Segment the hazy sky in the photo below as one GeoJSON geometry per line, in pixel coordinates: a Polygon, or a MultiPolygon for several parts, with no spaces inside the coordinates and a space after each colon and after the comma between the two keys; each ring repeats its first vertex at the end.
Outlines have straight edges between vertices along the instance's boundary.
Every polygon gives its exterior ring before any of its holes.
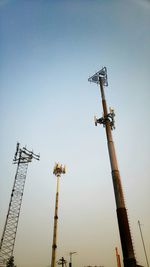
{"type": "Polygon", "coordinates": [[[0,0],[0,149],[0,235],[3,229],[16,169],[12,163],[17,141],[40,154],[41,158],[40,162],[33,161],[29,166],[20,217],[14,253],[17,267],[46,267],[50,264],[53,227],[54,204],[55,200],[56,180],[52,173],[55,160],[67,165],[67,173],[62,178],[60,186],[57,259],[63,256],[69,262],[69,251],[77,251],[77,255],[73,257],[74,267],[81,267],[89,265],[102,265],[106,267],[116,267],[115,246],[121,251],[112,181],[104,127],[95,127],[93,120],[94,113],[100,118],[102,111],[98,85],[88,83],[88,77],[103,66],[107,66],[109,86],[105,89],[108,105],[115,109],[116,117],[116,129],[113,133],[131,229],[136,256],[138,263],[146,266],[144,253],[137,221],[140,220],[148,256],[150,261],[150,169],[149,165],[150,133],[150,32],[150,2],[145,0],[86,0],[82,1],[52,0],[0,0]]]}

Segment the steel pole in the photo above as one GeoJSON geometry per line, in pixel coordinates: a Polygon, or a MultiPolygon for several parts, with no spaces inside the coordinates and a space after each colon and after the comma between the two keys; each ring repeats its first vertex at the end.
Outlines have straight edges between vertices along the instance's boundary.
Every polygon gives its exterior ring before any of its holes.
{"type": "Polygon", "coordinates": [[[147,256],[146,249],[143,236],[140,222],[139,220],[138,223],[140,231],[142,242],[144,250],[146,260],[147,266],[148,267],[149,267],[148,257],[147,256]]]}
{"type": "Polygon", "coordinates": [[[117,267],[121,267],[120,255],[118,254],[118,250],[116,246],[115,251],[116,249],[116,255],[117,263],[117,267]]]}
{"type": "MultiPolygon", "coordinates": [[[[115,198],[116,202],[116,206],[117,216],[119,228],[121,243],[122,247],[124,264],[125,267],[136,267],[136,262],[131,236],[128,219],[127,215],[127,211],[125,207],[125,203],[123,193],[121,182],[121,178],[119,172],[117,161],[114,144],[112,136],[110,123],[109,119],[106,119],[105,128],[106,132],[107,142],[112,174],[112,178],[114,189],[115,198]]],[[[108,118],[108,114],[106,101],[103,86],[103,81],[101,77],[99,77],[100,90],[101,94],[103,110],[104,114],[104,118],[108,118]]]]}
{"type": "Polygon", "coordinates": [[[56,195],[55,208],[54,223],[53,238],[52,251],[51,266],[51,267],[55,267],[56,263],[56,256],[57,240],[57,234],[58,218],[58,206],[59,190],[59,184],[60,174],[57,174],[57,180],[56,195]]]}

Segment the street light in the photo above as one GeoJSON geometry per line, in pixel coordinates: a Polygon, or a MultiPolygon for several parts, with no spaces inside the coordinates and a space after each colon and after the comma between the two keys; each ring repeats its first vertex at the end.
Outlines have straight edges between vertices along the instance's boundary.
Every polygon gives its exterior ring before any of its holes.
{"type": "Polygon", "coordinates": [[[76,252],[71,252],[69,253],[70,257],[69,267],[72,267],[72,255],[78,253],[76,252]]]}

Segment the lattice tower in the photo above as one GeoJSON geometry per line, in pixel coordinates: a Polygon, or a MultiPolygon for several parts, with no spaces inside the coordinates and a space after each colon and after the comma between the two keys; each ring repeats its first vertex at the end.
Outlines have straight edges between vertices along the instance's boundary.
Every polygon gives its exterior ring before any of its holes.
{"type": "Polygon", "coordinates": [[[17,146],[15,156],[13,162],[17,165],[17,169],[15,177],[11,195],[8,210],[4,227],[0,244],[0,267],[5,267],[9,259],[13,254],[14,247],[16,236],[19,218],[22,200],[24,189],[27,173],[28,165],[28,163],[32,161],[32,158],[39,160],[39,155],[37,155],[23,147],[23,149],[19,148],[19,143],[17,143],[17,146]]]}

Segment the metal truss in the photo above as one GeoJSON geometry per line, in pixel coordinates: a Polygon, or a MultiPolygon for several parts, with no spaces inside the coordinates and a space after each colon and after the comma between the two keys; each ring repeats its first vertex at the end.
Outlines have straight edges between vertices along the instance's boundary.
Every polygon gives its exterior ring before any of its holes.
{"type": "Polygon", "coordinates": [[[33,152],[28,150],[24,147],[23,148],[19,148],[19,143],[17,143],[17,146],[15,156],[13,162],[17,165],[17,169],[14,182],[10,200],[7,214],[3,232],[0,244],[0,267],[5,266],[6,266],[7,262],[13,254],[14,247],[16,236],[19,218],[21,206],[23,195],[26,178],[27,175],[28,163],[32,161],[32,158],[39,160],[39,155],[34,154],[33,152]]]}

